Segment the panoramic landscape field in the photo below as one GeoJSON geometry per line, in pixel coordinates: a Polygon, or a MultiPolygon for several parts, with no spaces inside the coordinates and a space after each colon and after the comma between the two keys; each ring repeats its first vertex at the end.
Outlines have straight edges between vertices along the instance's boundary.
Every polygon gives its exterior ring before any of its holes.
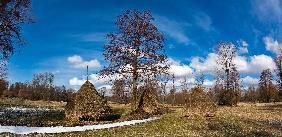
{"type": "Polygon", "coordinates": [[[101,1],[91,0],[0,0],[0,136],[29,136],[33,137],[50,136],[68,137],[73,136],[82,137],[86,136],[115,137],[195,137],[282,137],[282,0],[181,0],[177,1],[163,0],[139,0],[135,1],[123,0],[107,0],[101,1]]]}
{"type": "MultiPolygon", "coordinates": [[[[193,118],[183,117],[183,111],[181,106],[164,106],[169,109],[166,114],[157,116],[157,117],[161,118],[155,121],[136,125],[107,129],[91,130],[83,132],[78,132],[56,133],[49,134],[35,133],[29,134],[29,136],[169,136],[238,136],[258,136],[269,137],[282,136],[282,128],[281,124],[282,120],[282,103],[240,103],[235,107],[219,107],[214,117],[207,118],[195,117],[193,118]]],[[[122,114],[127,113],[131,106],[127,105],[123,105],[114,103],[110,103],[114,110],[115,109],[117,113],[122,114]]],[[[61,109],[64,104],[61,104],[57,102],[48,102],[40,101],[40,107],[54,107],[57,109],[61,109]]],[[[24,136],[8,133],[2,133],[1,136],[24,136]]],[[[29,106],[33,106],[33,102],[29,101],[29,106]]]]}

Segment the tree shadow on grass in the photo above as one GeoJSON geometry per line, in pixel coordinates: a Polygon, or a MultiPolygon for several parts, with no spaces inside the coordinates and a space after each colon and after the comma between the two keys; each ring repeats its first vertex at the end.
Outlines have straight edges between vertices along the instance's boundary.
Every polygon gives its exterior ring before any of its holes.
{"type": "Polygon", "coordinates": [[[261,108],[258,109],[260,110],[273,111],[275,111],[282,112],[282,104],[275,104],[273,105],[262,106],[261,108]]]}
{"type": "Polygon", "coordinates": [[[225,120],[218,119],[214,120],[216,119],[209,121],[208,128],[211,130],[213,130],[218,132],[224,135],[224,136],[237,137],[276,137],[272,133],[265,131],[254,129],[250,131],[249,131],[243,129],[245,128],[237,124],[229,122],[225,120]]]}
{"type": "MultiPolygon", "coordinates": [[[[261,125],[265,125],[270,127],[273,128],[280,130],[282,130],[282,119],[267,119],[269,120],[264,120],[252,121],[255,123],[261,125]]],[[[275,113],[280,114],[282,111],[282,104],[276,104],[272,105],[262,106],[263,107],[259,108],[259,110],[263,110],[268,112],[271,113],[275,113]]]]}

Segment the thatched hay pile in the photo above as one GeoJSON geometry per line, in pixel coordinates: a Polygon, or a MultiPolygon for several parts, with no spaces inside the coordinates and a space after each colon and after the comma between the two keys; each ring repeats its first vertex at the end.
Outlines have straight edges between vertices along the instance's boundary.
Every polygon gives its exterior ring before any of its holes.
{"type": "Polygon", "coordinates": [[[139,89],[141,93],[140,98],[140,103],[141,107],[139,108],[141,108],[146,112],[150,114],[155,114],[159,113],[161,107],[160,106],[158,102],[157,95],[157,89],[151,85],[149,84],[145,86],[144,86],[139,89]]]}
{"type": "Polygon", "coordinates": [[[145,85],[138,88],[138,94],[139,92],[137,103],[136,101],[136,106],[133,106],[133,111],[126,116],[126,119],[130,120],[133,119],[140,119],[147,118],[153,115],[157,115],[162,113],[163,110],[161,105],[158,102],[157,95],[157,91],[156,86],[151,83],[149,83],[145,85]]]}
{"type": "Polygon", "coordinates": [[[187,96],[187,99],[184,110],[184,116],[187,117],[213,117],[217,107],[215,103],[207,94],[203,89],[202,87],[195,87],[191,89],[187,96]]]}
{"type": "Polygon", "coordinates": [[[76,94],[71,101],[69,101],[66,107],[66,114],[67,118],[74,120],[105,120],[109,118],[112,114],[112,110],[108,105],[106,100],[101,96],[99,94],[92,83],[88,81],[86,81],[81,87],[79,91],[76,94]]]}

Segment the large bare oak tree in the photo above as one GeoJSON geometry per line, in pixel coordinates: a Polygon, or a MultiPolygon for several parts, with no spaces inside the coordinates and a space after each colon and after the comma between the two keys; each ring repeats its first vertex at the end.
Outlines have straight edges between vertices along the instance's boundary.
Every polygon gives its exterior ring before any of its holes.
{"type": "Polygon", "coordinates": [[[168,65],[164,65],[167,58],[164,51],[164,38],[157,28],[152,22],[153,18],[149,11],[145,11],[143,12],[135,10],[128,10],[120,15],[115,23],[118,29],[117,33],[111,33],[107,35],[108,43],[104,47],[104,55],[106,60],[110,62],[108,66],[103,69],[100,73],[102,76],[109,75],[121,75],[125,78],[131,79],[130,80],[133,98],[132,101],[133,109],[137,110],[138,102],[138,96],[137,92],[138,86],[146,80],[155,78],[168,70],[168,65]]]}

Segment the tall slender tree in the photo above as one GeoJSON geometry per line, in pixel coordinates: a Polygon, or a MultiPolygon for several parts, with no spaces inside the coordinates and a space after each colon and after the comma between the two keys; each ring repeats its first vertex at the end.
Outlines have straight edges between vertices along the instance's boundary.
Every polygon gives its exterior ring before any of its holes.
{"type": "Polygon", "coordinates": [[[240,88],[239,73],[236,66],[234,62],[236,55],[236,48],[234,44],[225,42],[220,42],[218,46],[217,53],[218,58],[217,59],[217,65],[218,63],[217,71],[217,75],[216,80],[217,78],[217,83],[216,87],[222,89],[219,89],[218,94],[218,103],[221,105],[236,105],[239,100],[240,94],[240,88]]]}
{"type": "Polygon", "coordinates": [[[141,12],[136,10],[128,10],[120,15],[117,20],[115,24],[116,24],[119,32],[107,34],[108,42],[104,47],[104,55],[106,60],[110,62],[108,66],[103,69],[100,73],[102,76],[111,75],[122,75],[125,79],[130,79],[133,98],[132,101],[133,109],[137,110],[138,103],[138,98],[137,89],[141,82],[147,79],[153,79],[167,71],[168,67],[167,65],[163,65],[167,59],[167,57],[164,51],[164,38],[157,28],[152,22],[153,18],[150,12],[148,11],[141,12]]]}

